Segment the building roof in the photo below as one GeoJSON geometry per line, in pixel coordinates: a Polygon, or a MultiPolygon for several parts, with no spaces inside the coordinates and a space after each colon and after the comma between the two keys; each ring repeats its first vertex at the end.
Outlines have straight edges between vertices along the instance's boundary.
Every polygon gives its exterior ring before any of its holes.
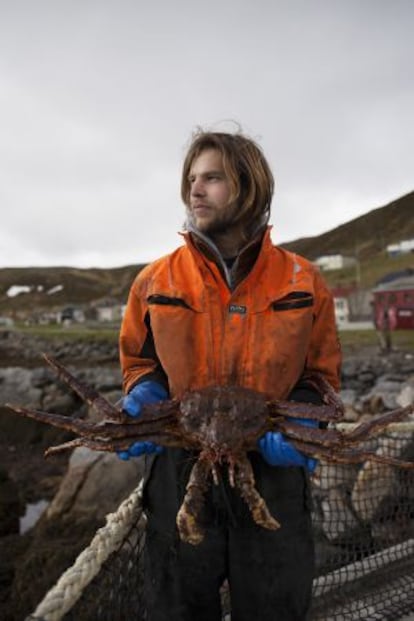
{"type": "Polygon", "coordinates": [[[374,292],[380,292],[406,290],[414,290],[414,275],[409,275],[403,276],[387,282],[383,282],[377,285],[372,291],[374,292]]]}
{"type": "Polygon", "coordinates": [[[403,277],[414,275],[414,268],[409,267],[401,270],[388,273],[375,283],[378,285],[385,283],[388,283],[395,280],[399,279],[403,277]]]}

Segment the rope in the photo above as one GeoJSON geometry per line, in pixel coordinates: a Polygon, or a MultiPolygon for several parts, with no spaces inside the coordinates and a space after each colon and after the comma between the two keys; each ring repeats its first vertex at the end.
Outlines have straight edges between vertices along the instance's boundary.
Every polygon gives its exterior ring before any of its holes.
{"type": "Polygon", "coordinates": [[[128,498],[122,502],[117,511],[106,516],[107,524],[97,531],[89,546],[81,552],[72,566],[62,574],[55,586],[48,592],[29,619],[39,618],[45,621],[59,621],[74,605],[81,596],[84,589],[100,571],[102,565],[114,551],[122,545],[132,525],[137,523],[142,513],[141,503],[142,495],[142,481],[128,498]]]}

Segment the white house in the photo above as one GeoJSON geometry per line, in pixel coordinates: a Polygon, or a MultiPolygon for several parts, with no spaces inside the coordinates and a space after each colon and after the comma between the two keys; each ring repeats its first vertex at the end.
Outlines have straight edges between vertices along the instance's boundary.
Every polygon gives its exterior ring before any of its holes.
{"type": "Polygon", "coordinates": [[[409,240],[403,240],[397,243],[388,245],[386,248],[387,253],[391,256],[395,256],[412,252],[414,252],[414,238],[409,240]]]}
{"type": "Polygon", "coordinates": [[[333,255],[324,255],[317,258],[314,262],[315,265],[319,267],[323,271],[334,270],[341,269],[355,265],[357,261],[355,257],[347,257],[340,254],[333,255]]]}
{"type": "Polygon", "coordinates": [[[122,305],[116,303],[112,304],[110,303],[106,303],[96,307],[96,314],[98,322],[110,322],[119,321],[122,316],[122,305]]]}
{"type": "Polygon", "coordinates": [[[336,324],[339,326],[348,323],[349,321],[350,312],[348,300],[346,297],[334,297],[334,308],[336,324]]]}
{"type": "Polygon", "coordinates": [[[63,309],[56,314],[56,320],[58,324],[69,325],[73,323],[85,323],[85,314],[83,309],[79,307],[72,306],[68,306],[63,309]]]}

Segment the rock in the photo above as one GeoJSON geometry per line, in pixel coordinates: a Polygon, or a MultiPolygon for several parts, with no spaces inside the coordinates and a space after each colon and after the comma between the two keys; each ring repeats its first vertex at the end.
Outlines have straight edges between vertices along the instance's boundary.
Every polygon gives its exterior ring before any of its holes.
{"type": "Polygon", "coordinates": [[[347,388],[349,389],[342,389],[340,392],[340,397],[342,401],[345,406],[352,406],[356,398],[356,390],[351,389],[347,388]]]}
{"type": "Polygon", "coordinates": [[[0,368],[0,404],[4,404],[8,402],[20,405],[35,407],[40,407],[41,401],[42,391],[33,385],[32,380],[32,370],[19,367],[10,367],[8,368],[0,368]]]}
{"type": "Polygon", "coordinates": [[[373,387],[371,391],[359,397],[357,409],[365,412],[367,411],[373,414],[380,413],[386,410],[392,410],[398,408],[397,397],[398,396],[401,384],[393,382],[382,383],[373,387]]]}
{"type": "Polygon", "coordinates": [[[340,391],[340,397],[344,405],[345,410],[344,413],[344,421],[349,422],[354,422],[358,420],[359,414],[354,408],[354,404],[356,400],[356,391],[352,389],[348,388],[340,391]]]}
{"type": "Polygon", "coordinates": [[[385,496],[389,494],[393,487],[394,471],[391,466],[370,462],[366,462],[362,468],[358,476],[351,495],[352,505],[359,518],[364,521],[368,521],[372,519],[379,505],[385,496]]]}
{"type": "Polygon", "coordinates": [[[349,380],[358,376],[359,372],[360,364],[360,360],[354,357],[351,357],[343,361],[341,374],[342,378],[342,382],[345,383],[349,380]]]}
{"type": "Polygon", "coordinates": [[[344,488],[352,488],[353,485],[360,467],[359,465],[335,464],[323,461],[321,463],[321,467],[316,470],[316,479],[315,483],[321,492],[328,492],[335,485],[344,488]]]}
{"type": "Polygon", "coordinates": [[[20,498],[18,486],[8,475],[6,471],[0,467],[0,537],[19,532],[19,521],[20,517],[24,512],[24,507],[20,498]]]}
{"type": "Polygon", "coordinates": [[[407,381],[402,384],[400,391],[396,399],[397,403],[400,407],[405,407],[414,403],[414,376],[412,376],[407,379],[407,381]]]}
{"type": "MultiPolygon", "coordinates": [[[[399,476],[399,468],[390,465],[367,461],[360,470],[351,494],[352,505],[357,515],[364,521],[372,521],[378,512],[380,506],[387,498],[396,496],[396,481],[399,476]]],[[[401,432],[390,432],[386,435],[382,435],[378,437],[378,447],[375,454],[386,456],[396,457],[402,459],[408,459],[406,452],[413,444],[413,435],[401,432]]]]}
{"type": "Polygon", "coordinates": [[[386,409],[382,395],[375,393],[370,396],[368,400],[369,406],[369,411],[373,414],[377,414],[382,413],[386,409]]]}
{"type": "Polygon", "coordinates": [[[371,385],[374,383],[375,379],[375,375],[373,371],[371,370],[366,370],[368,371],[361,372],[358,377],[359,381],[365,384],[371,385]]]}
{"type": "Polygon", "coordinates": [[[68,469],[61,483],[59,490],[46,511],[45,516],[48,520],[59,518],[64,515],[67,517],[72,515],[74,520],[79,515],[89,516],[102,521],[107,514],[116,510],[121,502],[127,497],[138,484],[143,474],[143,461],[139,459],[132,459],[126,462],[119,459],[116,454],[93,451],[85,447],[79,447],[74,450],[70,459],[68,469]]]}
{"type": "Polygon", "coordinates": [[[344,421],[350,423],[354,423],[358,422],[360,417],[360,413],[354,408],[356,407],[345,406],[344,417],[344,421]]]}
{"type": "Polygon", "coordinates": [[[44,394],[42,402],[42,409],[49,411],[53,411],[54,413],[61,414],[71,413],[76,407],[80,405],[78,398],[72,393],[63,393],[59,386],[52,385],[47,387],[47,391],[44,394]]]}
{"type": "Polygon", "coordinates": [[[85,368],[81,370],[70,369],[73,374],[81,381],[91,385],[97,390],[101,392],[109,392],[120,388],[122,382],[120,369],[116,369],[108,367],[103,367],[97,366],[95,367],[85,368]]]}
{"type": "Polygon", "coordinates": [[[22,616],[19,617],[15,616],[14,606],[12,604],[12,587],[16,572],[16,567],[19,562],[23,561],[28,548],[28,542],[26,538],[16,534],[11,534],[0,537],[0,618],[3,621],[13,621],[26,618],[22,616]]]}
{"type": "Polygon", "coordinates": [[[43,388],[48,385],[55,381],[55,377],[52,371],[49,367],[39,367],[41,368],[36,368],[32,370],[32,374],[31,381],[32,385],[37,388],[43,388]]]}
{"type": "Polygon", "coordinates": [[[330,542],[337,542],[351,538],[352,534],[358,526],[357,520],[349,504],[349,500],[345,490],[337,488],[332,488],[321,503],[322,513],[323,511],[322,527],[324,534],[330,542]]]}

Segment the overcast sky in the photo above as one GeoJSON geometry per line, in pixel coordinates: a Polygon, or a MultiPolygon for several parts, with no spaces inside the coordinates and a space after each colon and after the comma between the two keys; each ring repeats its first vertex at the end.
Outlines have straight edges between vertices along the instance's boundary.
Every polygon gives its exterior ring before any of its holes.
{"type": "Polygon", "coordinates": [[[184,211],[179,194],[181,163],[192,132],[197,127],[232,130],[238,122],[244,131],[260,143],[274,171],[276,182],[272,219],[275,244],[322,233],[414,190],[414,2],[410,0],[198,0],[0,0],[0,267],[66,265],[84,267],[113,267],[150,261],[178,246],[184,211]]]}

